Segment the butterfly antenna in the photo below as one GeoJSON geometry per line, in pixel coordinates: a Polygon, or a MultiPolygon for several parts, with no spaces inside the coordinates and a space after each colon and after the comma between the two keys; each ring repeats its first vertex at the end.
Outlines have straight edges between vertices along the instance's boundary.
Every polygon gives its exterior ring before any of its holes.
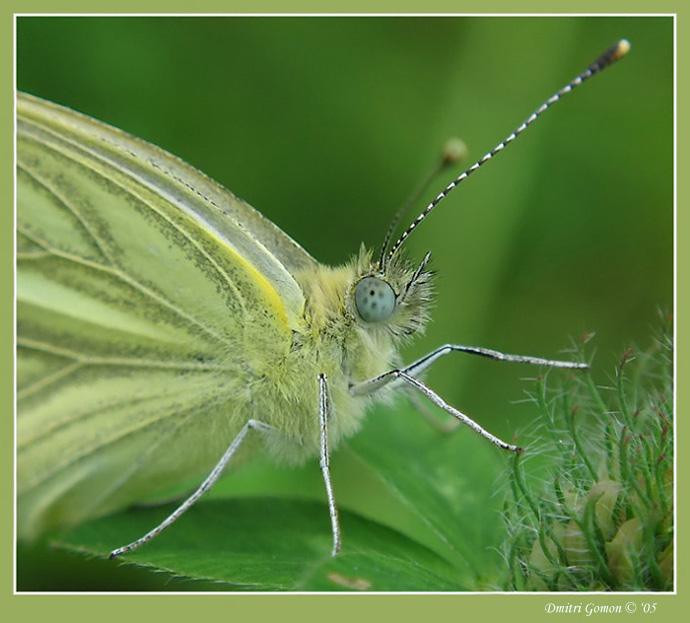
{"type": "Polygon", "coordinates": [[[570,82],[547,100],[524,121],[517,129],[447,186],[405,230],[392,247],[387,256],[386,262],[392,258],[407,238],[438,204],[455,188],[470,175],[516,139],[521,134],[540,116],[555,103],[584,82],[610,65],[625,55],[630,50],[630,43],[625,39],[621,39],[605,51],[601,56],[570,82]]]}
{"type": "Polygon", "coordinates": [[[386,262],[386,253],[396,228],[402,218],[412,205],[418,201],[420,197],[443,170],[451,166],[467,159],[468,150],[466,144],[460,139],[456,137],[452,137],[447,140],[443,147],[442,156],[427,174],[419,185],[412,194],[398,210],[393,218],[385,236],[378,262],[379,269],[382,273],[385,272],[386,262]]]}

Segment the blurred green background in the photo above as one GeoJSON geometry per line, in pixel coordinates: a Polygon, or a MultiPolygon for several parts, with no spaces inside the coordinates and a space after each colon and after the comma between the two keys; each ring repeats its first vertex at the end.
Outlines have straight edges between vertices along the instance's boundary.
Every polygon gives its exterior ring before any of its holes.
{"type": "MultiPolygon", "coordinates": [[[[480,345],[518,353],[558,357],[583,333],[595,332],[594,378],[605,384],[626,347],[648,345],[660,311],[673,309],[673,23],[671,18],[484,18],[112,18],[22,17],[17,19],[17,88],[79,110],[159,145],[204,171],[268,216],[324,264],[344,263],[363,243],[377,248],[393,214],[422,179],[448,136],[462,136],[476,160],[514,129],[536,107],[622,36],[633,43],[630,55],[560,103],[515,144],[457,190],[410,239],[407,252],[417,259],[430,249],[438,276],[434,318],[426,334],[404,351],[407,361],[445,342],[480,345]]],[[[457,355],[439,363],[427,380],[446,399],[507,440],[537,417],[531,404],[522,402],[536,371],[457,355]]],[[[65,558],[38,562],[48,575],[68,576],[65,558]]],[[[26,587],[42,588],[40,572],[27,566],[22,571],[26,587]]],[[[429,199],[455,174],[448,174],[429,190],[429,199]]],[[[405,225],[426,203],[422,200],[405,220],[405,225]]]]}

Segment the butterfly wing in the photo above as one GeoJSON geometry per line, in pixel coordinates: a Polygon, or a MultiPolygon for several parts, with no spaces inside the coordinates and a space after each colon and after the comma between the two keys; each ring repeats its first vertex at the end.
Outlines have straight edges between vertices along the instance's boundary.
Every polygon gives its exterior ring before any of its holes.
{"type": "Polygon", "coordinates": [[[204,175],[164,151],[92,119],[22,93],[17,102],[17,297],[18,421],[17,448],[18,514],[20,533],[30,536],[55,525],[68,525],[131,504],[205,472],[215,462],[251,411],[250,389],[267,366],[277,365],[290,349],[292,330],[300,321],[305,298],[293,274],[316,264],[312,258],[276,226],[204,175]]]}

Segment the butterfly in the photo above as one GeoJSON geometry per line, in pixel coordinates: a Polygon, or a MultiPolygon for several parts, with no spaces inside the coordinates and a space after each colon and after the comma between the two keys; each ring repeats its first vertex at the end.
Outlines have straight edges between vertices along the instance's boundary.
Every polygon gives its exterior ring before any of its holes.
{"type": "Polygon", "coordinates": [[[410,364],[403,364],[398,351],[402,341],[421,332],[429,317],[433,281],[428,255],[414,264],[402,254],[405,241],[434,208],[467,177],[511,143],[557,100],[628,52],[629,43],[622,39],[535,111],[522,125],[446,187],[393,243],[394,221],[378,254],[364,248],[345,265],[333,268],[319,263],[297,243],[257,211],[194,168],[157,147],[79,113],[20,92],[17,98],[17,517],[19,535],[31,539],[51,528],[70,526],[152,498],[195,475],[201,484],[170,516],[144,536],[111,552],[113,558],[147,543],[186,511],[214,484],[228,466],[262,442],[276,460],[296,464],[318,455],[326,491],[332,530],[332,555],[341,549],[341,537],[329,463],[330,452],[359,429],[370,405],[388,401],[403,388],[417,392],[504,450],[519,452],[519,447],[500,440],[438,395],[420,377],[434,362],[455,351],[499,360],[570,369],[586,369],[586,364],[502,353],[491,349],[452,344],[443,345],[410,364]]]}

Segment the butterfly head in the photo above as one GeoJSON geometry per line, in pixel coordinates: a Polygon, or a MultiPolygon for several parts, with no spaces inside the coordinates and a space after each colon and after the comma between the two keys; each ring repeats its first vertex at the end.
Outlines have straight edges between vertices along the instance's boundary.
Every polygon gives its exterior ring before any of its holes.
{"type": "Polygon", "coordinates": [[[432,296],[432,273],[427,267],[430,256],[429,252],[418,266],[411,264],[400,255],[396,255],[382,270],[379,264],[371,262],[371,255],[363,250],[359,259],[359,278],[355,281],[352,292],[352,307],[357,321],[370,329],[383,328],[398,337],[410,335],[422,330],[428,318],[428,312],[432,296]]]}

